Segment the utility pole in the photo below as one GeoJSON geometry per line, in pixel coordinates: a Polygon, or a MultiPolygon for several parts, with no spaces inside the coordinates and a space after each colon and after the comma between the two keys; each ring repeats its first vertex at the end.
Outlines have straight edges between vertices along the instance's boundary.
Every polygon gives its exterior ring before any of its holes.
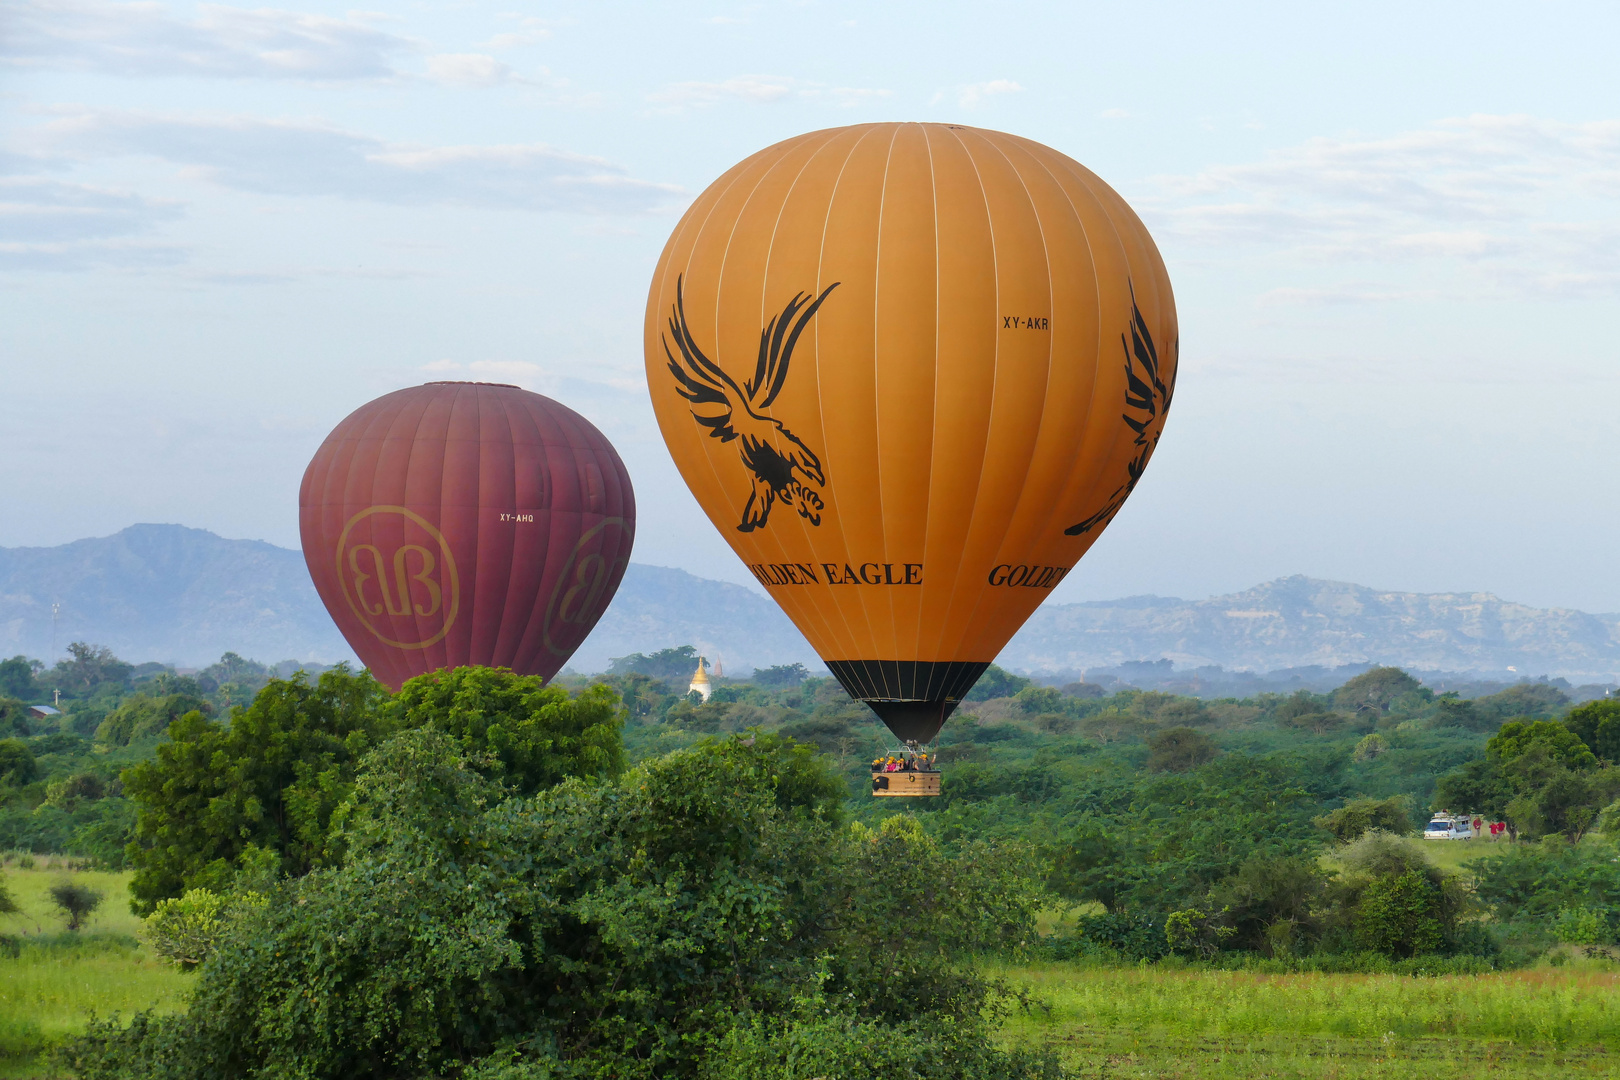
{"type": "Polygon", "coordinates": [[[50,655],[53,661],[56,659],[57,645],[57,634],[58,618],[60,607],[60,601],[52,602],[52,629],[51,650],[50,655]]]}

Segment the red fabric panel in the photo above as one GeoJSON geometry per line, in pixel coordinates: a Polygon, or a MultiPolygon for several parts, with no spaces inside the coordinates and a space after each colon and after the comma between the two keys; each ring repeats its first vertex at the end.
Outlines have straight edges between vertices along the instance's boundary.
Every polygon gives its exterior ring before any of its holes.
{"type": "Polygon", "coordinates": [[[634,538],[634,495],[626,469],[611,445],[587,420],[555,401],[514,387],[471,383],[433,383],[388,394],[354,411],[326,438],[306,471],[300,492],[300,526],[306,562],[321,599],[355,652],[380,680],[394,689],[409,677],[450,666],[481,664],[550,677],[563,666],[606,608],[625,572],[634,538]]]}

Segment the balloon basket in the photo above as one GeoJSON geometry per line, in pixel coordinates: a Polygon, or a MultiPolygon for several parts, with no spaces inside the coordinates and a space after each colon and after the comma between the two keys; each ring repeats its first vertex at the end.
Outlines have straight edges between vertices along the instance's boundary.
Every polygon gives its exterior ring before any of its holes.
{"type": "Polygon", "coordinates": [[[937,796],[941,794],[940,785],[941,774],[936,771],[911,771],[883,772],[873,771],[872,776],[872,796],[877,797],[900,797],[937,796]]]}
{"type": "Polygon", "coordinates": [[[939,796],[941,775],[934,765],[934,756],[914,743],[910,743],[904,748],[872,762],[872,796],[877,797],[902,797],[939,796]]]}

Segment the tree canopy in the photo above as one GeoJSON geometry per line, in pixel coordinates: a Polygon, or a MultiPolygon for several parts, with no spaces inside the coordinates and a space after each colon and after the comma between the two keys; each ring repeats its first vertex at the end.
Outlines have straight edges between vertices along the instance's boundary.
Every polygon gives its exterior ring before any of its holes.
{"type": "Polygon", "coordinates": [[[196,887],[222,889],[242,866],[242,858],[269,851],[282,872],[298,876],[336,857],[327,834],[332,812],[348,793],[359,758],[393,729],[379,712],[387,692],[367,674],[354,674],[341,667],[323,673],[313,685],[302,675],[268,684],[247,707],[234,710],[228,727],[194,710],[169,724],[169,741],[159,746],[155,756],[123,773],[124,788],[137,806],[136,834],[127,851],[135,870],[131,891],[136,912],[149,915],[157,902],[196,887]]]}

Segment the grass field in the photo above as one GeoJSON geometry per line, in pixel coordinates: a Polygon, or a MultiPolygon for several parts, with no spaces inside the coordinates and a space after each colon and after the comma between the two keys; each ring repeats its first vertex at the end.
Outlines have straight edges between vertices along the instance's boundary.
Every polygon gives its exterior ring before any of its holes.
{"type": "MultiPolygon", "coordinates": [[[[1115,967],[1052,963],[992,966],[988,971],[1027,993],[1031,1006],[1009,1020],[1003,1034],[1009,1043],[1052,1046],[1078,1076],[1100,1080],[1282,1080],[1471,1080],[1477,1076],[1507,1080],[1620,1075],[1620,965],[1576,958],[1562,966],[1477,976],[1414,977],[1331,974],[1266,975],[1163,964],[1115,967]]],[[[0,1079],[48,1076],[41,1051],[81,1029],[89,1015],[179,1008],[191,978],[156,960],[135,937],[140,921],[127,910],[127,875],[68,871],[65,864],[42,861],[32,870],[5,867],[5,878],[24,911],[0,918],[0,934],[22,942],[16,958],[0,952],[0,1079]],[[82,933],[69,934],[46,894],[51,883],[71,873],[107,896],[82,933]]],[[[1499,848],[1476,843],[1425,845],[1433,860],[1449,869],[1499,848]]],[[[1050,912],[1046,922],[1067,921],[1050,912]]]]}
{"type": "Polygon", "coordinates": [[[50,1047],[82,1029],[90,1015],[130,1014],[143,1009],[169,1011],[179,1007],[190,977],[151,956],[135,935],[140,920],[128,910],[128,874],[67,871],[65,863],[39,858],[34,869],[22,870],[14,862],[3,870],[7,886],[23,908],[20,913],[0,917],[0,934],[20,944],[16,957],[0,950],[0,1077],[27,1077],[47,1075],[40,1055],[50,1047]],[[79,933],[69,933],[46,893],[51,884],[68,875],[103,892],[106,899],[79,933]]]}
{"type": "Polygon", "coordinates": [[[1080,1076],[1214,1080],[1243,1077],[1358,1078],[1422,1078],[1609,1076],[1620,1074],[1620,971],[1603,961],[1481,976],[1264,975],[1155,966],[1112,968],[1049,964],[993,968],[991,973],[1028,992],[1032,1007],[1011,1020],[1004,1033],[1010,1043],[1051,1045],[1080,1076]]]}

